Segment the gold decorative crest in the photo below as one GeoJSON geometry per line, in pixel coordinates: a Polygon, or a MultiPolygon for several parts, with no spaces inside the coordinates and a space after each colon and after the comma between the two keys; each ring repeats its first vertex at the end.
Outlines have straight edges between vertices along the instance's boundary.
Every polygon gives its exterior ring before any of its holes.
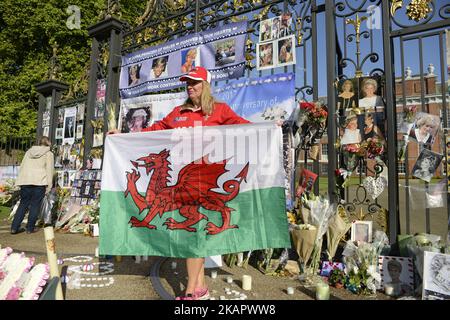
{"type": "Polygon", "coordinates": [[[407,7],[407,14],[408,18],[412,20],[419,21],[426,18],[428,14],[432,12],[432,8],[430,6],[430,1],[432,0],[412,0],[410,4],[407,7]]]}

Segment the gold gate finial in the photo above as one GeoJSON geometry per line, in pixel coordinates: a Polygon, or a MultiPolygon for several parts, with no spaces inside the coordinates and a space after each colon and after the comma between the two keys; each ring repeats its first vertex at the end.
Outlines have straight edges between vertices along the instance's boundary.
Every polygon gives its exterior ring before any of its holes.
{"type": "Polygon", "coordinates": [[[355,29],[356,41],[356,45],[357,53],[356,51],[357,59],[357,65],[355,73],[355,77],[359,78],[359,77],[363,76],[363,73],[361,69],[360,62],[360,57],[361,53],[360,48],[360,39],[361,31],[360,33],[361,23],[367,19],[366,15],[361,18],[360,19],[357,13],[356,15],[356,19],[346,19],[346,24],[351,24],[353,25],[355,29]]]}

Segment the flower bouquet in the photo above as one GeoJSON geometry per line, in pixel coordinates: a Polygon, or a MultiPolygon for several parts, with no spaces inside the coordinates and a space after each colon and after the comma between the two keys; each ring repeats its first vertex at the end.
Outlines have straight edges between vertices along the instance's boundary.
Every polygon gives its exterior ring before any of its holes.
{"type": "Polygon", "coordinates": [[[404,116],[403,118],[405,122],[412,123],[414,122],[417,110],[417,106],[406,106],[403,108],[403,112],[404,116]]]}
{"type": "Polygon", "coordinates": [[[342,150],[344,155],[344,164],[347,170],[351,171],[355,170],[356,166],[358,165],[359,159],[360,157],[364,155],[364,149],[362,149],[360,144],[346,144],[342,146],[342,150]]]}
{"type": "Polygon", "coordinates": [[[346,288],[350,291],[357,294],[376,294],[376,289],[380,286],[381,280],[381,275],[377,270],[378,262],[378,258],[381,252],[388,243],[388,239],[385,233],[377,230],[373,243],[362,242],[355,245],[355,243],[349,240],[346,245],[343,253],[345,265],[345,272],[348,277],[346,284],[346,288]]]}
{"type": "Polygon", "coordinates": [[[380,157],[384,152],[384,145],[382,141],[375,137],[374,138],[370,138],[365,141],[362,143],[358,152],[361,155],[365,156],[370,159],[375,159],[380,157]]]}
{"type": "Polygon", "coordinates": [[[305,149],[309,149],[313,145],[317,144],[317,141],[321,138],[325,131],[327,125],[328,109],[319,102],[300,102],[300,112],[299,121],[296,122],[301,130],[300,134],[303,139],[302,147],[305,149]]]}
{"type": "Polygon", "coordinates": [[[301,270],[305,273],[300,278],[300,280],[304,280],[305,284],[314,284],[320,279],[317,275],[319,269],[321,250],[322,248],[323,236],[328,229],[330,218],[335,211],[334,205],[331,205],[328,199],[311,195],[311,199],[305,200],[305,206],[310,210],[309,221],[310,225],[307,230],[309,231],[302,234],[302,242],[297,244],[297,252],[300,252],[299,256],[300,256],[303,264],[301,270]]]}
{"type": "Polygon", "coordinates": [[[343,288],[348,280],[346,275],[344,271],[337,268],[331,271],[328,279],[328,283],[332,286],[338,288],[343,288]]]}

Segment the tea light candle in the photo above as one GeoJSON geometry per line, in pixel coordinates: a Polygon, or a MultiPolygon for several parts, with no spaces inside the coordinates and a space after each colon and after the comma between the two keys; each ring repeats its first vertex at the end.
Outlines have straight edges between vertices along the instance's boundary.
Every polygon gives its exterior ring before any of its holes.
{"type": "Polygon", "coordinates": [[[243,275],[242,278],[242,289],[247,291],[251,290],[252,282],[252,277],[249,275],[243,275]]]}
{"type": "Polygon", "coordinates": [[[294,288],[292,287],[288,287],[287,290],[287,294],[292,295],[294,294],[294,288]]]}
{"type": "Polygon", "coordinates": [[[217,277],[217,271],[213,270],[212,272],[211,270],[211,277],[212,279],[216,279],[217,277]]]}
{"type": "Polygon", "coordinates": [[[321,282],[317,284],[316,289],[316,299],[319,300],[329,300],[330,292],[329,285],[325,283],[321,282]]]}
{"type": "Polygon", "coordinates": [[[233,282],[233,278],[230,276],[229,275],[226,279],[227,283],[232,283],[233,282]]]}
{"type": "Polygon", "coordinates": [[[384,288],[385,294],[389,296],[393,296],[394,294],[394,288],[392,284],[384,284],[384,288]]]}
{"type": "Polygon", "coordinates": [[[178,262],[175,261],[171,262],[171,267],[172,269],[176,269],[177,265],[177,263],[178,262]]]}

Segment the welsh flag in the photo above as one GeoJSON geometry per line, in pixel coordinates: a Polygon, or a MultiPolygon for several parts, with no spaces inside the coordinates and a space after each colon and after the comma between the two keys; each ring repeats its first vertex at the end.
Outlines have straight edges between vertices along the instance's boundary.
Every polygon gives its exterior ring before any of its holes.
{"type": "Polygon", "coordinates": [[[170,257],[201,257],[268,248],[282,248],[291,247],[285,208],[284,172],[282,164],[282,129],[273,123],[251,124],[208,127],[199,127],[106,136],[100,208],[100,255],[152,255],[170,257]]]}

